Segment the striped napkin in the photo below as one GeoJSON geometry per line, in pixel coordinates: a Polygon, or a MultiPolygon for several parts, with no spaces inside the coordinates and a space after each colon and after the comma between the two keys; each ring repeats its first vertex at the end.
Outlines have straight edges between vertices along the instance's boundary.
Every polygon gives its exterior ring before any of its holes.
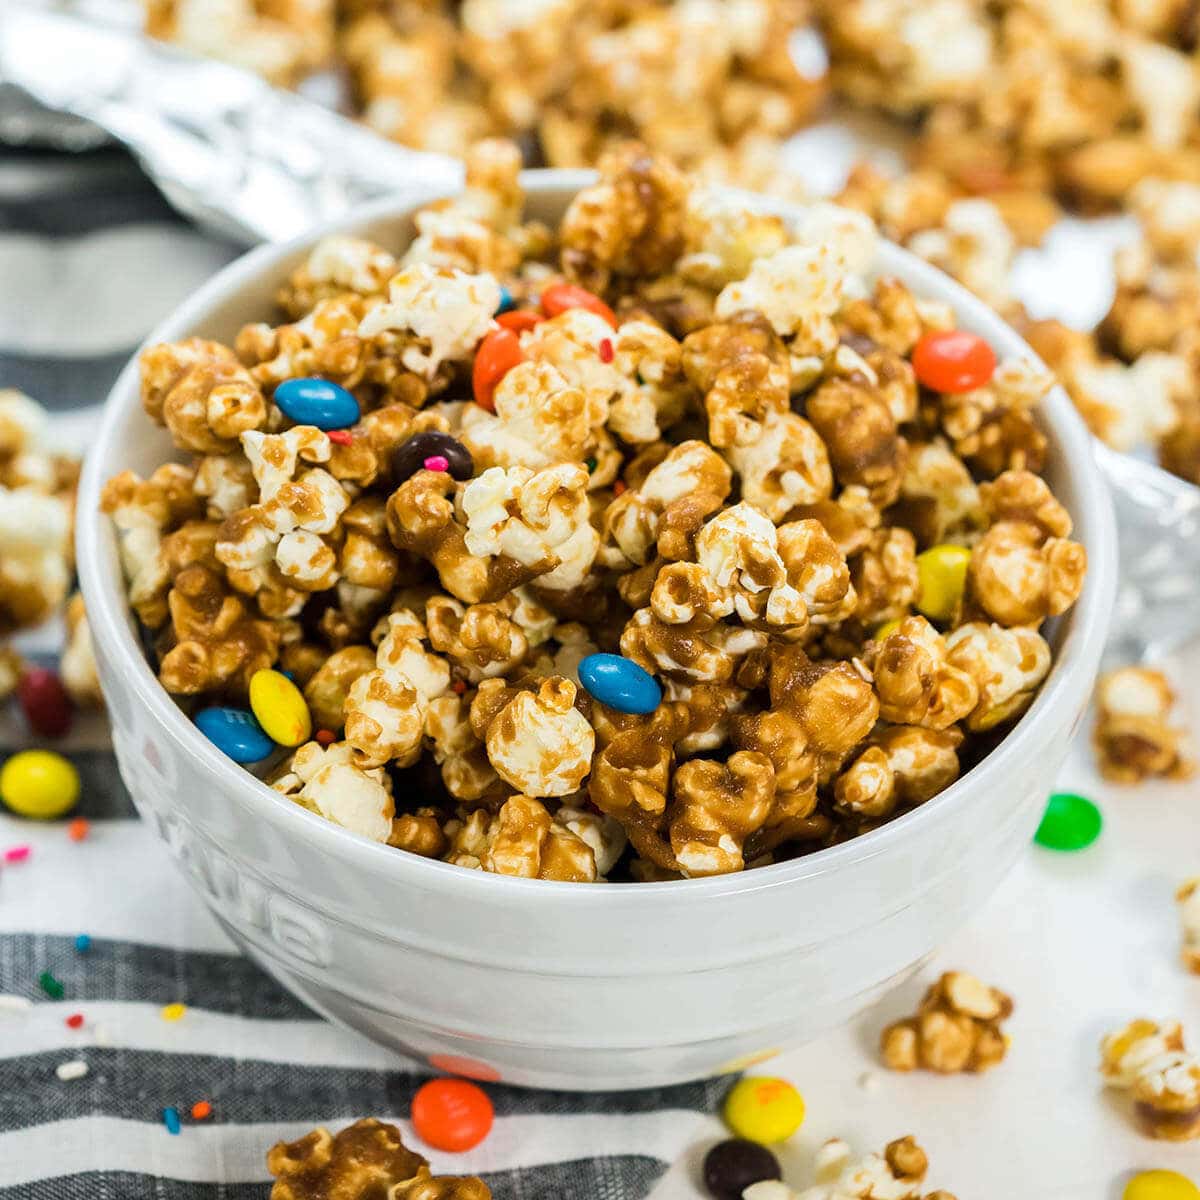
{"type": "MultiPolygon", "coordinates": [[[[86,840],[71,841],[62,822],[41,827],[0,814],[0,851],[27,844],[29,858],[0,868],[0,1195],[23,1200],[248,1200],[267,1196],[265,1150],[323,1123],[336,1128],[364,1115],[405,1123],[423,1069],[321,1020],[238,954],[179,874],[152,832],[139,821],[117,774],[102,716],[85,716],[64,747],[84,778],[80,814],[91,823],[86,840]],[[167,1106],[182,1114],[183,1130],[173,1136],[162,1123],[167,1106]],[[63,986],[61,999],[52,999],[38,982],[46,971],[63,986]],[[212,1104],[212,1116],[196,1122],[189,1113],[201,1100],[212,1104]],[[183,1016],[168,1021],[163,1008],[186,1005],[183,1016]]],[[[21,388],[52,410],[63,446],[84,449],[101,401],[126,358],[159,318],[238,252],[184,225],[121,151],[103,150],[75,156],[25,152],[0,159],[0,385],[21,388]]],[[[717,1129],[712,1117],[725,1085],[718,1082],[631,1093],[582,1096],[490,1087],[498,1119],[486,1143],[464,1156],[431,1155],[435,1171],[483,1174],[498,1200],[632,1200],[649,1195],[670,1163],[717,1129]]],[[[54,661],[59,631],[50,628],[21,639],[20,648],[33,660],[54,661]]],[[[32,743],[17,716],[0,715],[0,756],[32,743]]],[[[677,1169],[655,1195],[695,1195],[677,1169]]]]}

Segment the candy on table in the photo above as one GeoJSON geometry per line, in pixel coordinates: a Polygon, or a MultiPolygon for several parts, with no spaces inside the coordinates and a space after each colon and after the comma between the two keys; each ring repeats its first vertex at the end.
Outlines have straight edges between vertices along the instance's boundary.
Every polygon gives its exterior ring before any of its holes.
{"type": "Polygon", "coordinates": [[[963,546],[944,544],[932,547],[916,556],[919,586],[916,608],[932,620],[942,622],[952,620],[959,610],[964,594],[971,551],[963,546]]]}
{"type": "Polygon", "coordinates": [[[788,1081],[775,1077],[751,1076],[740,1080],[729,1090],[722,1110],[725,1122],[738,1137],[757,1143],[768,1144],[786,1141],[800,1128],[805,1116],[805,1103],[799,1091],[788,1081]]]}
{"type": "Polygon", "coordinates": [[[75,842],[80,842],[86,840],[90,832],[90,823],[86,818],[78,817],[73,819],[68,823],[67,830],[67,834],[69,839],[75,842]]]}
{"type": "Polygon", "coordinates": [[[1129,1180],[1122,1193],[1122,1200],[1200,1200],[1200,1189],[1191,1180],[1175,1171],[1159,1169],[1140,1172],[1129,1180]]]}
{"type": "Polygon", "coordinates": [[[213,1110],[213,1106],[210,1101],[204,1100],[195,1102],[191,1107],[190,1114],[193,1120],[207,1120],[212,1114],[213,1110]]]}
{"type": "Polygon", "coordinates": [[[653,712],[661,702],[662,690],[653,677],[638,664],[622,656],[606,653],[594,653],[580,660],[577,670],[580,683],[594,699],[622,713],[645,714],[653,712]]]}
{"type": "Polygon", "coordinates": [[[265,733],[277,744],[288,747],[296,747],[308,740],[312,729],[312,722],[308,706],[302,694],[293,682],[280,672],[272,669],[263,669],[255,673],[250,679],[249,696],[252,713],[265,733]]]}
{"type": "Polygon", "coordinates": [[[252,713],[240,709],[221,707],[211,707],[200,710],[195,716],[194,721],[197,727],[216,747],[236,762],[245,764],[258,762],[267,757],[274,751],[275,745],[263,730],[252,713]]]}
{"type": "Polygon", "coordinates": [[[1100,811],[1096,805],[1084,797],[1069,793],[1055,793],[1049,798],[1045,812],[1035,834],[1036,843],[1049,849],[1068,852],[1086,848],[1096,841],[1102,829],[1103,819],[1100,811]]]}
{"type": "Polygon", "coordinates": [[[297,425],[310,425],[326,431],[345,429],[357,423],[361,415],[360,407],[353,394],[341,386],[323,379],[306,377],[285,380],[276,387],[272,399],[281,412],[297,425]]]}
{"type": "Polygon", "coordinates": [[[1005,1056],[1009,1041],[999,1024],[1014,1011],[1010,996],[966,973],[954,971],[945,973],[926,992],[915,1015],[890,1024],[881,1032],[880,1045],[882,1062],[891,1070],[907,1072],[919,1068],[941,1073],[982,1072],[998,1064],[1005,1056]]]}
{"type": "Polygon", "coordinates": [[[912,354],[912,363],[918,382],[934,391],[951,394],[970,392],[982,387],[991,380],[997,365],[996,354],[985,340],[964,330],[946,330],[927,333],[917,342],[912,354]]]}
{"type": "Polygon", "coordinates": [[[427,1159],[406,1147],[396,1126],[365,1118],[333,1135],[325,1128],[317,1128],[293,1142],[275,1144],[267,1153],[267,1169],[275,1179],[269,1200],[312,1200],[316,1197],[378,1197],[396,1191],[397,1196],[424,1196],[441,1200],[490,1200],[490,1189],[477,1177],[432,1176],[427,1159]]]}
{"type": "Polygon", "coordinates": [[[176,1022],[182,1019],[185,1015],[187,1010],[185,1004],[178,1002],[172,1002],[162,1007],[160,1011],[160,1015],[163,1020],[169,1022],[176,1022]]]}
{"type": "Polygon", "coordinates": [[[28,844],[21,844],[4,849],[3,857],[3,861],[8,864],[15,864],[25,862],[30,856],[32,852],[32,846],[28,844]]]}
{"type": "Polygon", "coordinates": [[[705,1185],[715,1200],[740,1200],[745,1189],[751,1185],[766,1180],[778,1180],[782,1178],[779,1162],[771,1151],[761,1144],[742,1138],[733,1138],[719,1143],[708,1150],[703,1163],[703,1174],[705,1185]]]}
{"type": "Polygon", "coordinates": [[[64,985],[48,970],[40,973],[38,980],[39,985],[46,995],[55,1000],[62,999],[65,993],[64,985]]]}
{"type": "Polygon", "coordinates": [[[80,934],[75,937],[74,943],[76,951],[80,953],[86,953],[91,949],[92,943],[92,939],[90,935],[86,934],[80,934]]]}
{"type": "Polygon", "coordinates": [[[395,483],[399,485],[421,469],[435,469],[427,465],[430,458],[439,457],[444,460],[445,465],[436,469],[445,470],[454,480],[463,481],[471,478],[474,473],[474,464],[470,452],[460,441],[448,434],[438,431],[424,431],[411,436],[395,450],[392,456],[392,471],[395,483]]]}
{"type": "Polygon", "coordinates": [[[82,1027],[85,1019],[82,1013],[75,1013],[67,1016],[64,1020],[65,1025],[69,1028],[78,1029],[82,1027]]]}
{"type": "Polygon", "coordinates": [[[73,705],[58,673],[50,668],[31,668],[22,675],[17,690],[19,702],[30,728],[38,735],[49,738],[60,738],[68,732],[72,723],[73,705]]]}
{"type": "Polygon", "coordinates": [[[60,1081],[69,1082],[85,1077],[89,1071],[88,1065],[83,1059],[66,1060],[55,1067],[55,1074],[60,1081]]]}
{"type": "Polygon", "coordinates": [[[173,1106],[168,1106],[163,1108],[162,1113],[162,1121],[168,1133],[172,1135],[179,1135],[181,1131],[181,1119],[177,1108],[173,1106]]]}
{"type": "Polygon", "coordinates": [[[74,765],[57,753],[44,750],[25,750],[12,755],[0,768],[0,799],[10,810],[24,817],[46,820],[61,817],[76,805],[80,792],[80,778],[74,765]]]}
{"type": "Polygon", "coordinates": [[[412,1100],[411,1117],[413,1128],[422,1141],[435,1149],[455,1153],[469,1150],[483,1141],[491,1130],[494,1118],[493,1106],[485,1091],[474,1084],[462,1079],[440,1078],[429,1081],[418,1089],[412,1100]]]}
{"type": "Polygon", "coordinates": [[[1135,1119],[1142,1132],[1153,1138],[1174,1141],[1188,1141],[1200,1137],[1200,1057],[1186,1049],[1181,1025],[1174,1021],[1161,1024],[1145,1018],[1138,1018],[1105,1036],[1101,1043],[1100,1071],[1107,1085],[1129,1093],[1135,1119]]]}

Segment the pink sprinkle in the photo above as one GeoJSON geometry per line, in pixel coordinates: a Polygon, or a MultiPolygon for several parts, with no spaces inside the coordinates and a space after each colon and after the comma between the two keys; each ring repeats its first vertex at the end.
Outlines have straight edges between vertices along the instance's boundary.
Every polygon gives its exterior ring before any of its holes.
{"type": "Polygon", "coordinates": [[[4,861],[8,863],[16,863],[24,861],[29,858],[33,848],[29,844],[24,844],[7,848],[4,853],[4,861]]]}
{"type": "Polygon", "coordinates": [[[449,461],[444,455],[432,455],[424,459],[423,465],[425,469],[437,472],[448,472],[449,468],[449,461]]]}
{"type": "Polygon", "coordinates": [[[353,442],[353,436],[348,430],[331,430],[326,432],[329,440],[340,445],[351,445],[353,442]]]}
{"type": "Polygon", "coordinates": [[[605,338],[598,344],[599,356],[602,362],[609,363],[613,361],[614,357],[614,348],[611,339],[605,338]]]}

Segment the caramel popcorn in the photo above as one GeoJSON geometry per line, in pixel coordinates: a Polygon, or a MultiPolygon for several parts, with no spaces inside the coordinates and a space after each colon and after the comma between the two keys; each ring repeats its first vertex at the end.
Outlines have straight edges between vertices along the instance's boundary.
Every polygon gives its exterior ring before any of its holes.
{"type": "Polygon", "coordinates": [[[1182,935],[1182,944],[1181,957],[1188,970],[1195,974],[1200,974],[1200,897],[1200,878],[1192,878],[1185,882],[1176,892],[1176,900],[1179,907],[1182,935]]]}
{"type": "Polygon", "coordinates": [[[389,1200],[490,1200],[491,1192],[479,1178],[433,1176],[426,1159],[405,1147],[397,1127],[369,1118],[360,1120],[332,1136],[326,1128],[316,1129],[293,1142],[275,1144],[267,1153],[267,1167],[274,1179],[270,1200],[368,1200],[385,1197],[389,1200]]]}
{"type": "Polygon", "coordinates": [[[916,1015],[888,1026],[881,1033],[881,1054],[885,1065],[891,1070],[906,1071],[921,1068],[941,1073],[982,1072],[996,1065],[1006,1055],[1009,1039],[1001,1030],[999,1023],[1011,1014],[1014,1005],[1007,995],[964,972],[946,972],[927,990],[916,1015]]]}
{"type": "MultiPolygon", "coordinates": [[[[753,1184],[743,1192],[744,1200],[884,1200],[922,1200],[923,1186],[929,1165],[925,1152],[911,1135],[891,1141],[881,1154],[871,1154],[858,1159],[854,1158],[847,1143],[839,1138],[829,1139],[818,1148],[814,1162],[814,1185],[799,1192],[778,1181],[766,1181],[753,1184]]],[[[939,1191],[924,1193],[924,1200],[955,1200],[948,1192],[939,1191]]]]}
{"type": "Polygon", "coordinates": [[[1093,737],[1101,771],[1106,778],[1119,783],[1135,783],[1150,778],[1184,779],[1194,773],[1195,765],[1188,752],[1186,731],[1169,723],[1176,696],[1164,674],[1156,669],[1144,667],[1123,667],[1105,674],[1098,683],[1096,693],[1097,714],[1093,737]]]}
{"type": "MultiPolygon", "coordinates": [[[[701,877],[755,868],[841,842],[921,805],[951,784],[1032,701],[1052,662],[1038,627],[1078,597],[1085,565],[1067,513],[1037,473],[1045,447],[1032,418],[1049,376],[1026,362],[1003,362],[975,392],[940,396],[918,386],[910,355],[925,332],[952,326],[951,314],[888,278],[870,280],[875,227],[862,212],[816,203],[787,221],[693,179],[642,145],[607,146],[599,180],[575,195],[557,232],[525,220],[516,147],[492,139],[470,151],[464,192],[421,209],[407,247],[338,236],[319,242],[285,281],[276,317],[244,326],[231,349],[199,338],[151,348],[141,357],[147,413],[171,431],[183,461],[108,482],[103,500],[117,530],[131,605],[148,631],[163,686],[196,702],[244,705],[250,675],[271,664],[292,673],[314,717],[314,740],[265,763],[266,777],[297,805],[396,850],[500,875],[575,882],[701,877]],[[971,550],[964,601],[936,624],[917,614],[920,551],[945,544],[971,550]],[[361,416],[339,431],[291,420],[273,399],[283,382],[314,375],[351,391],[361,416]],[[653,712],[628,711],[587,692],[585,658],[616,653],[655,676],[662,696],[653,712]],[[518,316],[496,320],[503,293],[518,316]]],[[[535,33],[517,14],[466,4],[473,49],[535,33]]],[[[913,231],[970,227],[970,215],[914,192],[913,231]]],[[[387,66],[368,43],[389,19],[374,9],[355,13],[353,44],[363,71],[387,66]]],[[[517,90],[488,77],[513,112],[558,77],[551,56],[517,90]]],[[[402,36],[429,47],[454,31],[434,4],[402,36]]],[[[752,6],[772,30],[774,5],[755,3],[729,18],[747,45],[760,46],[752,6]]]]}
{"type": "Polygon", "coordinates": [[[1101,1043],[1101,1075],[1109,1086],[1129,1093],[1138,1125],[1147,1136],[1172,1141],[1188,1141],[1200,1136],[1200,1057],[1185,1049],[1182,1029],[1178,1022],[1158,1023],[1141,1017],[1105,1036],[1101,1043]]]}

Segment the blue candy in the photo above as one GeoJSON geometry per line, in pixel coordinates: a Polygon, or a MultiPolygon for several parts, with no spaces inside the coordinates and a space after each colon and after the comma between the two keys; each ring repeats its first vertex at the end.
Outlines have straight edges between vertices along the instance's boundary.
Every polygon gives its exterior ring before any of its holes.
{"type": "Polygon", "coordinates": [[[262,729],[252,713],[241,709],[218,707],[201,709],[195,716],[195,724],[216,747],[238,763],[252,763],[260,761],[272,753],[275,745],[262,729]]]}
{"type": "Polygon", "coordinates": [[[506,287],[502,285],[500,302],[496,311],[496,315],[502,314],[511,310],[515,307],[516,302],[510,290],[506,287]]]}
{"type": "Polygon", "coordinates": [[[609,707],[625,713],[647,714],[654,711],[661,701],[662,693],[660,686],[650,674],[634,662],[621,656],[605,653],[587,655],[578,665],[578,675],[581,683],[593,698],[609,707]]]}
{"type": "Polygon", "coordinates": [[[76,936],[74,944],[78,953],[86,953],[90,950],[92,942],[90,935],[86,934],[80,934],[76,936]]]}
{"type": "Polygon", "coordinates": [[[284,381],[276,389],[273,395],[274,402],[290,420],[297,424],[312,425],[323,430],[340,430],[354,425],[360,418],[360,407],[354,396],[343,387],[320,378],[297,378],[284,381]]]}
{"type": "Polygon", "coordinates": [[[177,1108],[173,1106],[169,1106],[162,1109],[162,1119],[168,1133],[172,1135],[179,1135],[181,1131],[181,1120],[179,1112],[177,1108]]]}

